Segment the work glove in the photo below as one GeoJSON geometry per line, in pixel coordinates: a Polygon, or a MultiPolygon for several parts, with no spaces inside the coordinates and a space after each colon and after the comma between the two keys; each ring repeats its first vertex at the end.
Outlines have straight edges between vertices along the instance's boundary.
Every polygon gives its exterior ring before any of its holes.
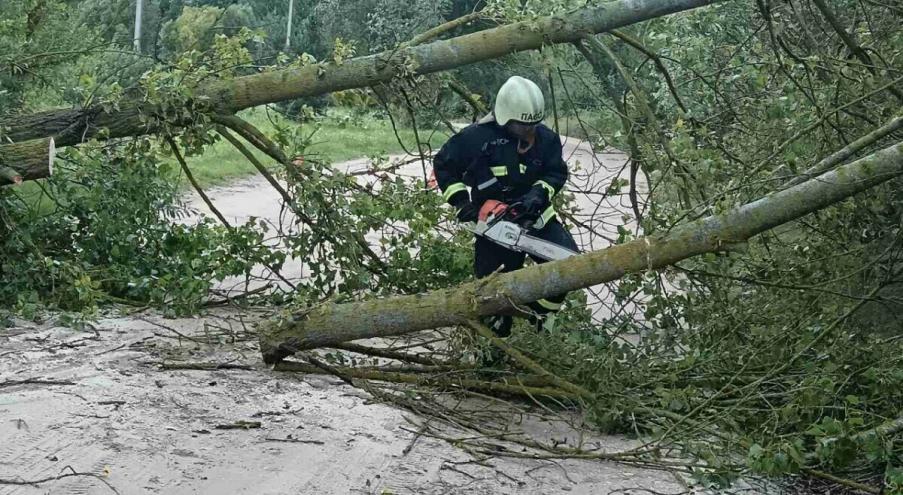
{"type": "Polygon", "coordinates": [[[477,222],[479,209],[477,207],[469,198],[462,198],[453,204],[457,211],[456,217],[458,221],[462,223],[473,222],[477,222]]]}
{"type": "Polygon", "coordinates": [[[521,208],[525,216],[532,217],[538,217],[548,205],[548,193],[542,186],[536,185],[527,193],[517,200],[521,203],[521,208]]]}

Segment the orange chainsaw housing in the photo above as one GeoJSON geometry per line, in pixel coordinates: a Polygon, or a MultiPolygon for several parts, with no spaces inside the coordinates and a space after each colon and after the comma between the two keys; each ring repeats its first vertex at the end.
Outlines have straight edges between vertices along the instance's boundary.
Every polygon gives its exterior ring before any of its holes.
{"type": "Polygon", "coordinates": [[[491,199],[484,202],[479,212],[478,216],[478,220],[486,222],[490,217],[502,215],[507,209],[508,205],[500,201],[491,199]]]}

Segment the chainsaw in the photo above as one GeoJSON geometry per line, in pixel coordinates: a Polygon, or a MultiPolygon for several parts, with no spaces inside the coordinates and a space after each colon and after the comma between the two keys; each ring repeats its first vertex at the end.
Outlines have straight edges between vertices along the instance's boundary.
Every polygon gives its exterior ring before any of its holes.
{"type": "Polygon", "coordinates": [[[469,229],[475,234],[513,251],[526,253],[549,261],[564,259],[578,254],[578,253],[548,241],[532,236],[526,233],[535,221],[521,210],[519,202],[509,205],[496,200],[487,200],[480,209],[477,223],[469,229]]]}

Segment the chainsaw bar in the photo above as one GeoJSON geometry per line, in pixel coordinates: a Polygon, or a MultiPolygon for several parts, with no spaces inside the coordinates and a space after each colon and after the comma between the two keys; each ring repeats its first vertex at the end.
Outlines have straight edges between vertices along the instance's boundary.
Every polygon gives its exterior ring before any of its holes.
{"type": "Polygon", "coordinates": [[[504,220],[496,220],[488,222],[481,220],[470,230],[476,234],[506,248],[519,252],[524,252],[549,261],[564,259],[580,254],[548,241],[527,234],[525,229],[516,223],[504,220]]]}

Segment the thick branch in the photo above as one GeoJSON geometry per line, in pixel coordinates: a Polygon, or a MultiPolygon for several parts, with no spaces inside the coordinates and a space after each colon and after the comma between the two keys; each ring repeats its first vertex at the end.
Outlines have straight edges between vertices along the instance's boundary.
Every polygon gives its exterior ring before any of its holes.
{"type": "Polygon", "coordinates": [[[213,115],[210,119],[236,132],[254,146],[284,166],[290,166],[290,161],[281,148],[258,129],[248,122],[234,115],[213,115]]]}
{"type": "Polygon", "coordinates": [[[542,298],[615,280],[627,274],[664,267],[686,258],[700,254],[725,250],[758,234],[828,206],[899,175],[903,170],[903,143],[898,143],[799,185],[773,194],[720,215],[704,218],[662,235],[642,238],[606,249],[474,281],[455,287],[412,296],[401,296],[350,303],[326,305],[276,321],[261,324],[260,343],[265,362],[276,362],[299,350],[327,346],[351,340],[403,334],[426,329],[462,324],[477,317],[513,311],[516,307],[542,298]]]}

